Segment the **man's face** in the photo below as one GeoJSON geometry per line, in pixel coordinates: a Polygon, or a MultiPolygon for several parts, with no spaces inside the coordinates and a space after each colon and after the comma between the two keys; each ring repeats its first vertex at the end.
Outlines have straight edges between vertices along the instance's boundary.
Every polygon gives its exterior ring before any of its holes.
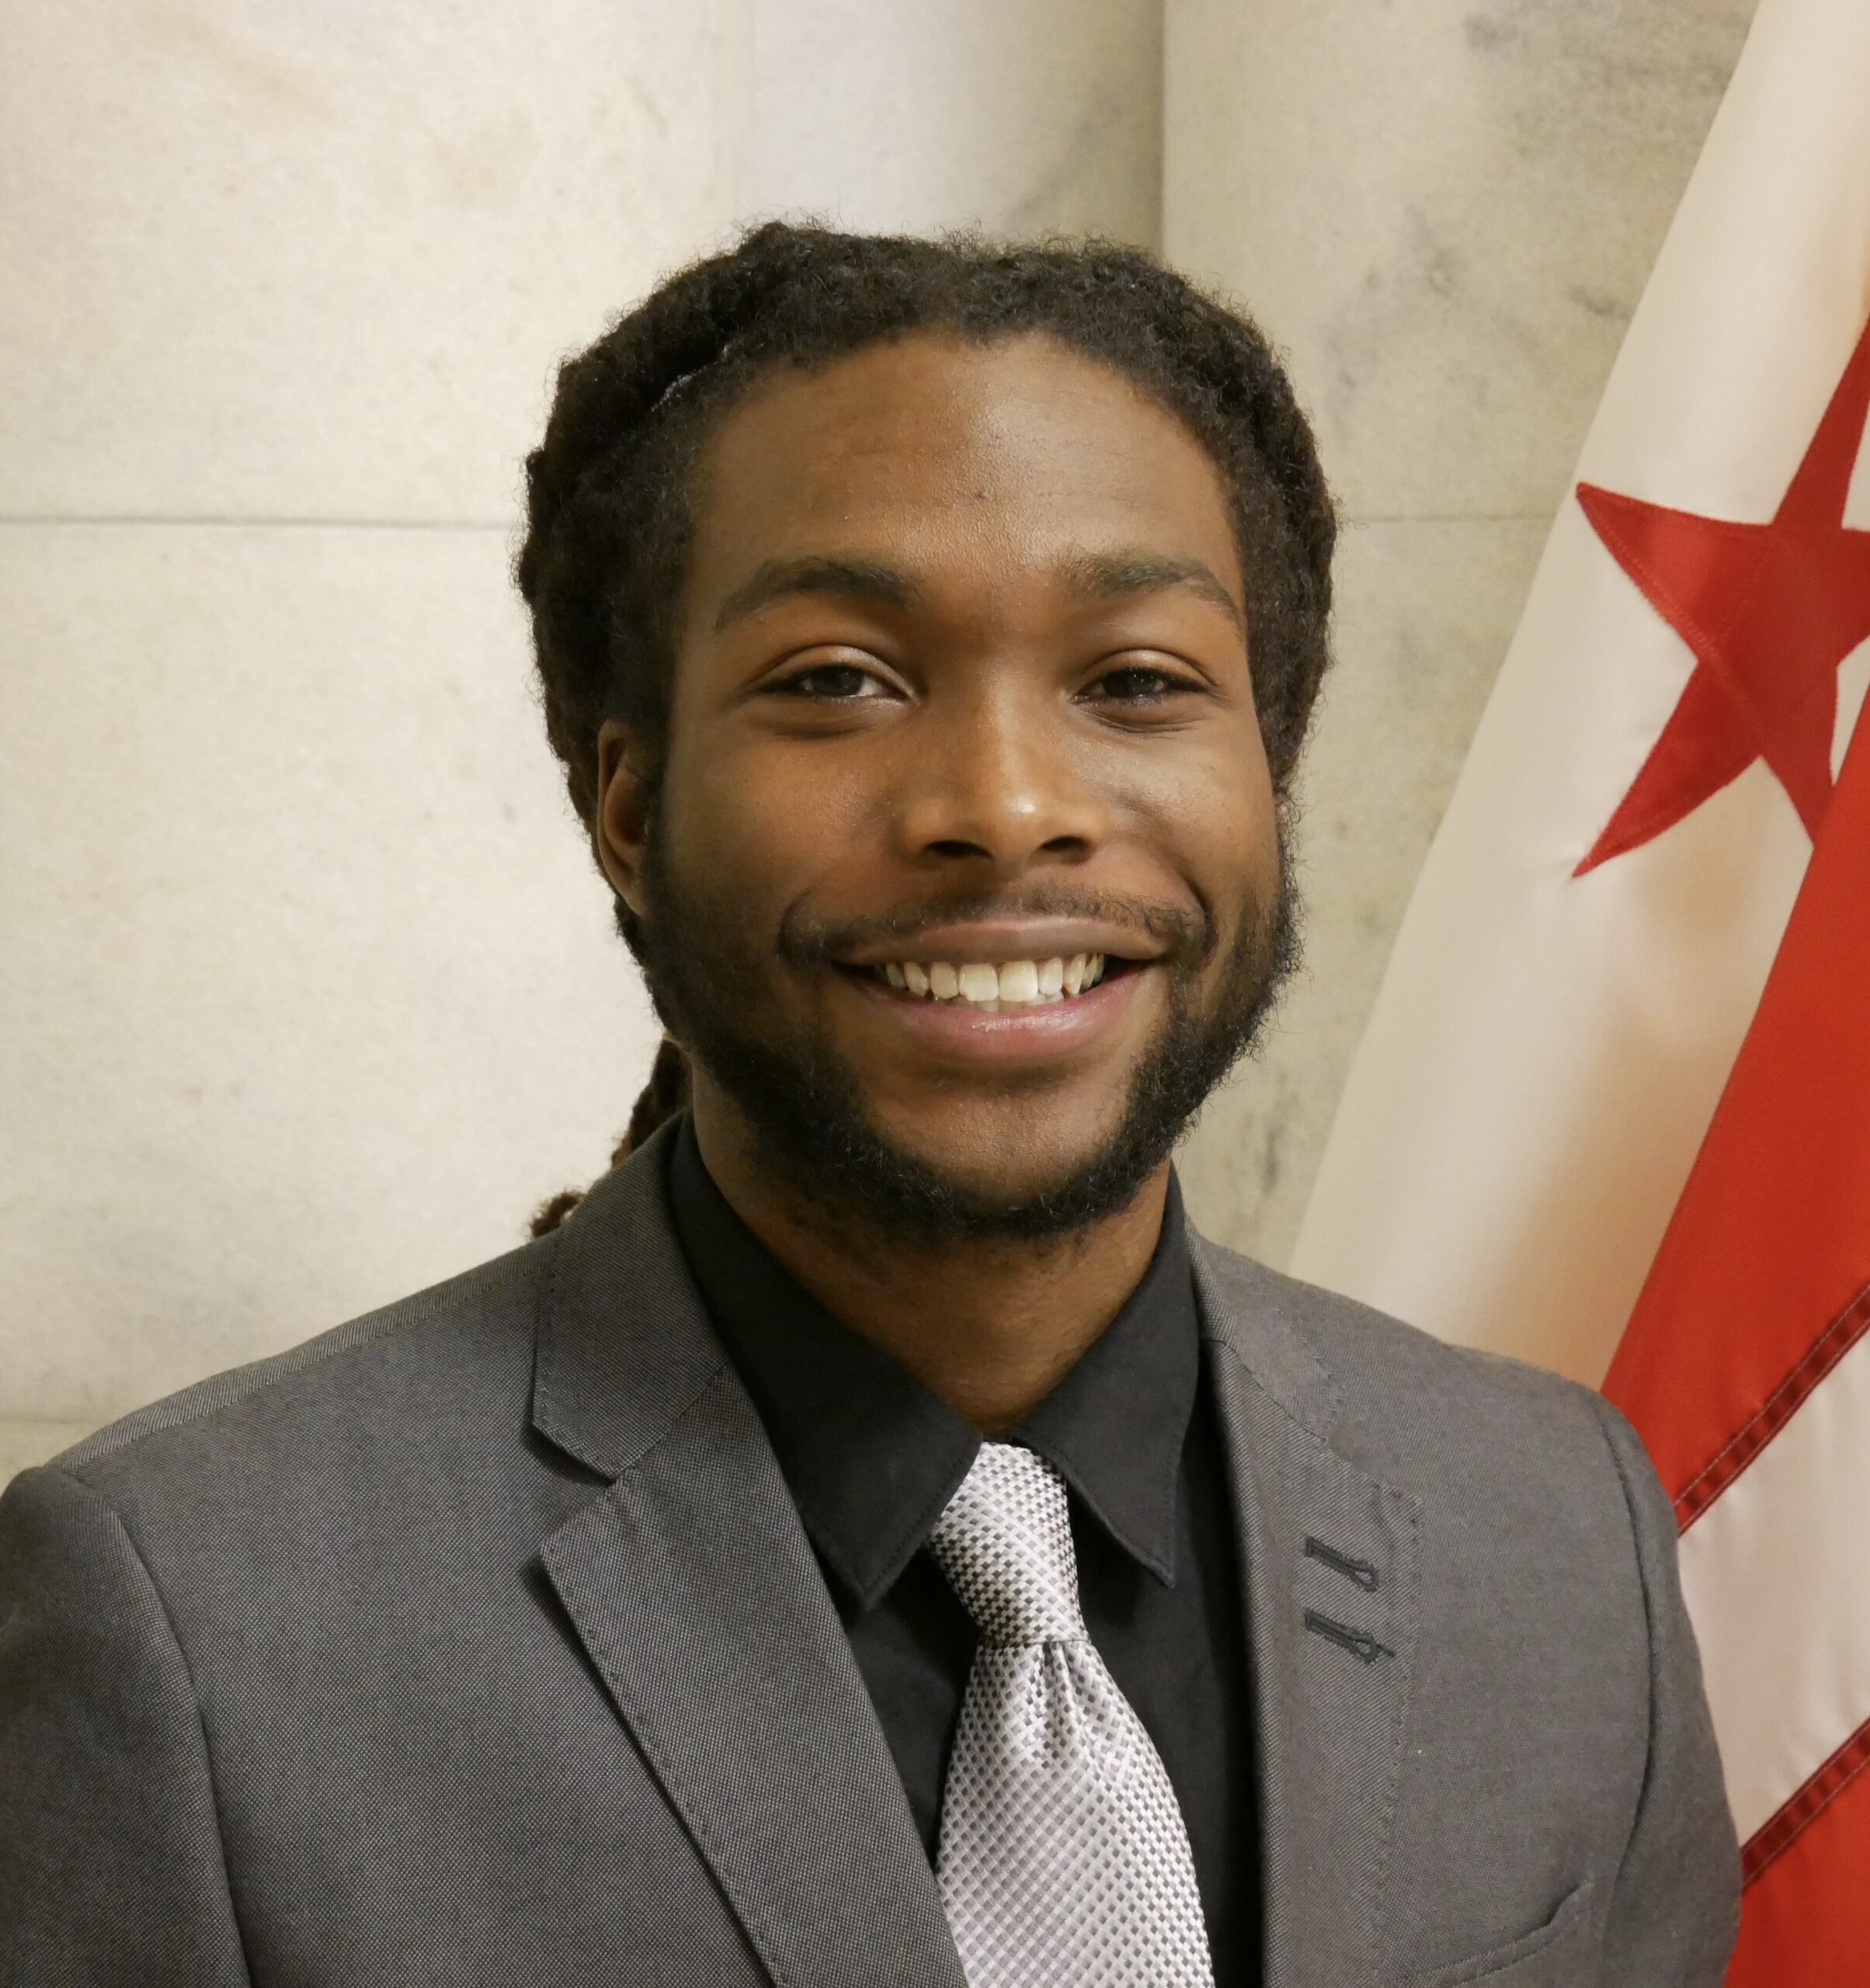
{"type": "Polygon", "coordinates": [[[728,1113],[801,1192],[834,1192],[877,1218],[928,1231],[1038,1232],[1077,1225],[1129,1199],[1253,1030],[1288,949],[1276,808],[1253,702],[1243,588],[1221,478],[1206,453],[1172,415],[1117,374],[1038,335],[984,346],[920,335],[761,383],[726,415],[702,456],[678,637],[668,759],[646,848],[617,740],[610,742],[602,826],[610,865],[642,919],[652,980],[695,1064],[697,1111],[728,1113]]]}

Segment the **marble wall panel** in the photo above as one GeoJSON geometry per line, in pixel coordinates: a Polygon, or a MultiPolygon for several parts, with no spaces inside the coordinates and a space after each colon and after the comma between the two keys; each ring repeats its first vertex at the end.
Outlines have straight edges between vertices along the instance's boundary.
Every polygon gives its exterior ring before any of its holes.
{"type": "Polygon", "coordinates": [[[732,8],[706,0],[542,0],[536,5],[273,0],[26,0],[0,11],[0,257],[9,289],[0,335],[9,433],[0,457],[0,513],[49,515],[506,519],[560,351],[585,339],[666,266],[687,258],[724,225],[732,8]]]}
{"type": "Polygon", "coordinates": [[[0,326],[0,377],[10,381],[9,447],[0,454],[0,512],[8,515],[500,520],[509,515],[559,353],[585,340],[665,269],[725,239],[741,218],[819,210],[864,227],[1097,228],[1152,242],[1159,210],[1159,12],[1154,0],[972,0],[880,17],[849,0],[542,0],[538,6],[338,0],[316,9],[220,0],[34,0],[0,14],[0,250],[13,300],[0,326]]]}
{"type": "Polygon", "coordinates": [[[1091,231],[1152,246],[1159,237],[1162,155],[1161,0],[946,0],[940,6],[879,8],[864,0],[748,0],[750,30],[745,47],[746,111],[736,122],[733,200],[737,213],[816,214],[853,228],[925,231],[971,224],[1013,235],[1091,231]]]}
{"type": "Polygon", "coordinates": [[[1754,0],[1168,0],[1165,179],[1169,252],[1189,268],[1237,289],[1291,354],[1341,498],[1354,516],[1551,514],[1608,370],[1751,19],[1754,0]]]}
{"type": "Polygon", "coordinates": [[[610,920],[609,902],[544,748],[502,533],[17,525],[0,530],[0,597],[7,602],[8,655],[0,679],[0,969],[1,1418],[95,1423],[214,1369],[272,1350],[511,1247],[540,1198],[600,1170],[647,1070],[655,1032],[610,920]]]}

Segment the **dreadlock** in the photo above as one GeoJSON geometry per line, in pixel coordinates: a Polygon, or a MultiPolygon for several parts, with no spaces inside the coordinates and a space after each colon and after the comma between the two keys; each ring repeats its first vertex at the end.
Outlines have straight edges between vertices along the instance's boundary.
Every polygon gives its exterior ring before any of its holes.
{"type": "MultiPolygon", "coordinates": [[[[982,342],[1039,332],[1121,373],[1179,416],[1216,462],[1228,493],[1251,619],[1254,700],[1275,787],[1283,795],[1292,773],[1325,666],[1335,516],[1308,426],[1274,352],[1254,325],[1140,252],[1099,242],[1007,245],[961,234],[936,239],[860,235],[772,221],[750,230],[732,249],[680,270],[561,368],[544,441],[527,458],[527,532],[515,564],[517,584],[530,609],[547,732],[579,818],[593,822],[598,802],[597,735],[608,718],[629,730],[652,812],[666,753],[673,659],[673,620],[694,523],[688,498],[696,458],[723,415],[761,375],[784,366],[815,369],[870,345],[928,330],[982,342]]],[[[686,1070],[680,1048],[667,1037],[614,1160],[623,1157],[686,1100],[686,1070]]],[[[577,1197],[558,1195],[534,1217],[535,1234],[561,1222],[577,1197]]],[[[621,935],[640,961],[643,954],[636,917],[619,898],[615,911],[621,935]]]]}

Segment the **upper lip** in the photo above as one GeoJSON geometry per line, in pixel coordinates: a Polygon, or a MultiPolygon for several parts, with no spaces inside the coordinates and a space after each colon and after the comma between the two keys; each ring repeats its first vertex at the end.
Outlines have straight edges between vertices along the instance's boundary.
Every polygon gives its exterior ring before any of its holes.
{"type": "Polygon", "coordinates": [[[1112,958],[1144,962],[1160,958],[1166,949],[1152,937],[1132,927],[1096,921],[1046,919],[1034,920],[993,920],[936,926],[856,947],[839,957],[839,964],[856,968],[876,967],[894,962],[1001,963],[1024,960],[1040,961],[1094,953],[1112,958]]]}

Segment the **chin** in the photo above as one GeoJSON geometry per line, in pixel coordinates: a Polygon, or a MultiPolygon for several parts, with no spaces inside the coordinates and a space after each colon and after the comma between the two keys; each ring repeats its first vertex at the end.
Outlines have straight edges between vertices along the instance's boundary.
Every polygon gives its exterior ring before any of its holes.
{"type": "MultiPolygon", "coordinates": [[[[1109,1104],[1096,1115],[1049,1113],[1041,1099],[1013,1095],[919,1117],[886,1107],[866,1114],[880,1141],[908,1165],[942,1180],[970,1201],[1013,1207],[1042,1197],[1099,1165],[1121,1128],[1123,1114],[1109,1104]]],[[[1113,1103],[1121,1104],[1123,1092],[1114,1084],[1104,1093],[1113,1103]]]]}
{"type": "Polygon", "coordinates": [[[978,1122],[961,1138],[905,1138],[900,1124],[880,1127],[873,1118],[867,1135],[844,1151],[839,1200],[875,1224],[927,1242],[1034,1240],[1070,1234],[1131,1204],[1166,1156],[1117,1137],[1117,1127],[1104,1126],[1078,1137],[1034,1140],[1030,1113],[1017,1128],[1024,1145],[1014,1162],[996,1128],[984,1138],[978,1122]]]}
{"type": "Polygon", "coordinates": [[[1089,1152],[1078,1163],[1044,1169],[979,1168],[958,1162],[946,1163],[940,1156],[910,1153],[902,1156],[958,1206],[968,1209],[976,1222],[991,1222],[995,1216],[1017,1217],[1067,1192],[1097,1163],[1098,1154],[1089,1152]]]}

